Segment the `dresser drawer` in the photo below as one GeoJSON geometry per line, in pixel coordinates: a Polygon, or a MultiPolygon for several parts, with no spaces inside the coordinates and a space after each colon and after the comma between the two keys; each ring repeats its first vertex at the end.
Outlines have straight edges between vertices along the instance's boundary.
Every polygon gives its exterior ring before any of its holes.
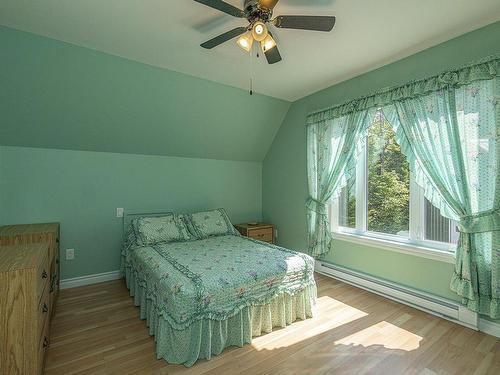
{"type": "Polygon", "coordinates": [[[50,267],[48,253],[43,258],[43,260],[37,268],[35,277],[36,279],[38,295],[38,302],[43,294],[45,288],[49,289],[50,275],[50,267]]]}
{"type": "Polygon", "coordinates": [[[49,288],[45,288],[43,292],[43,294],[40,300],[37,311],[38,321],[38,335],[41,335],[45,326],[46,321],[50,315],[51,310],[50,301],[50,297],[51,293],[49,292],[49,288]]]}
{"type": "Polygon", "coordinates": [[[273,242],[273,229],[271,228],[264,228],[262,229],[253,229],[248,231],[248,237],[262,241],[269,242],[273,242]]]}
{"type": "Polygon", "coordinates": [[[56,303],[57,282],[59,271],[59,265],[56,261],[59,255],[59,225],[55,223],[0,226],[0,364],[0,374],[42,375],[50,336],[51,313],[56,310],[51,305],[56,303]]]}
{"type": "Polygon", "coordinates": [[[43,370],[44,363],[45,357],[49,344],[49,319],[46,319],[45,322],[42,333],[41,333],[38,345],[37,363],[38,369],[38,374],[42,374],[43,370]]]}

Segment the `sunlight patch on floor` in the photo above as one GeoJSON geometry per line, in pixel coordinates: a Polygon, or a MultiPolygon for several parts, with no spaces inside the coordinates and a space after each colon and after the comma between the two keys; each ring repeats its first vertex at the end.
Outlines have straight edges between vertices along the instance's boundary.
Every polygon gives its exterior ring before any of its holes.
{"type": "Polygon", "coordinates": [[[375,345],[382,346],[388,349],[395,349],[407,351],[411,351],[419,348],[422,337],[390,323],[383,321],[378,323],[335,342],[335,344],[344,345],[360,345],[367,347],[375,345]]]}
{"type": "Polygon", "coordinates": [[[302,321],[298,320],[291,325],[285,328],[276,330],[271,333],[254,338],[251,345],[258,350],[271,350],[291,346],[300,342],[329,331],[362,318],[368,315],[367,313],[327,296],[322,296],[317,299],[317,304],[314,310],[314,318],[302,321]],[[284,345],[282,338],[286,335],[286,345],[284,345]]]}

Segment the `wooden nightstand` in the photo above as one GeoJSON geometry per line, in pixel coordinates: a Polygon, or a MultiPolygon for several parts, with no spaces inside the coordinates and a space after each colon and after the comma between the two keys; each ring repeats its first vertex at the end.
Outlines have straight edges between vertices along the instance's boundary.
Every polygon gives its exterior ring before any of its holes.
{"type": "Polygon", "coordinates": [[[255,225],[245,224],[236,224],[235,227],[240,233],[241,235],[258,240],[266,242],[273,244],[275,243],[274,226],[275,225],[269,224],[260,223],[255,225]]]}

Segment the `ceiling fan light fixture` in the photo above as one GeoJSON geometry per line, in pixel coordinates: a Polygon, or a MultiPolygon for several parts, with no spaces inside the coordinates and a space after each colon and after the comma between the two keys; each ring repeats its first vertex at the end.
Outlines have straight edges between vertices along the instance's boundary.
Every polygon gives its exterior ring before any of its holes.
{"type": "Polygon", "coordinates": [[[273,30],[269,30],[268,25],[270,24],[279,29],[309,30],[313,31],[330,32],[336,24],[336,16],[310,15],[280,15],[273,18],[273,12],[279,0],[238,0],[243,3],[244,10],[228,3],[227,0],[195,0],[196,2],[230,15],[237,18],[246,19],[248,25],[234,28],[211,39],[201,44],[201,47],[208,49],[214,48],[230,40],[237,38],[237,44],[244,50],[250,54],[252,50],[254,42],[259,42],[261,48],[265,55],[268,64],[274,64],[283,61],[278,46],[272,35],[273,30]]]}
{"type": "Polygon", "coordinates": [[[264,53],[270,50],[275,47],[276,47],[276,42],[272,36],[268,34],[265,39],[261,41],[261,46],[262,50],[264,53]]]}
{"type": "Polygon", "coordinates": [[[255,40],[259,42],[260,42],[266,38],[268,34],[268,30],[266,25],[262,22],[258,21],[253,24],[252,29],[252,35],[255,40]]]}
{"type": "Polygon", "coordinates": [[[248,52],[250,52],[251,51],[254,39],[252,35],[252,32],[249,31],[244,34],[240,36],[237,40],[237,44],[243,49],[248,52]]]}

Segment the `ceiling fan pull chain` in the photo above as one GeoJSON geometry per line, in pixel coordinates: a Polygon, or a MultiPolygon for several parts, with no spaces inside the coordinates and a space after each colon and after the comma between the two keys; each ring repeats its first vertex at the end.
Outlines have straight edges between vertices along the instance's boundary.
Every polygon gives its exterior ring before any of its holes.
{"type": "Polygon", "coordinates": [[[253,52],[251,51],[249,52],[250,58],[250,95],[253,95],[253,52]]]}

